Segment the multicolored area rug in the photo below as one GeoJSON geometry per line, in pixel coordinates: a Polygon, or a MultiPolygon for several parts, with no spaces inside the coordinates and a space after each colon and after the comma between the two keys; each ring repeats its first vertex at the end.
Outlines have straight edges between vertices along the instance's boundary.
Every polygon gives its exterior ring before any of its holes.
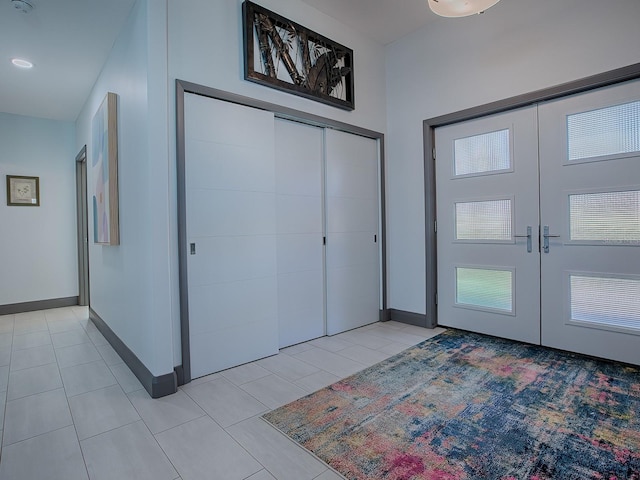
{"type": "Polygon", "coordinates": [[[266,420],[316,455],[350,480],[443,480],[464,479],[541,480],[640,479],[640,369],[471,333],[450,330],[364,371],[265,415],[266,420]]]}

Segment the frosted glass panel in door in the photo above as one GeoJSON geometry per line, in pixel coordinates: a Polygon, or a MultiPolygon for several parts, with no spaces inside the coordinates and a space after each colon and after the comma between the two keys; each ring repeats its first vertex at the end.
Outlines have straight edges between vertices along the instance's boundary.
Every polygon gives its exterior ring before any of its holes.
{"type": "Polygon", "coordinates": [[[285,120],[276,119],[275,123],[277,248],[277,284],[279,347],[285,347],[325,335],[324,310],[323,232],[322,185],[323,129],[285,120]]]}
{"type": "Polygon", "coordinates": [[[189,338],[191,358],[191,377],[195,378],[274,354],[278,352],[277,307],[275,159],[274,154],[274,119],[272,113],[192,94],[185,94],[185,140],[187,259],[189,338]]]}
{"type": "Polygon", "coordinates": [[[376,140],[327,129],[325,135],[327,245],[326,249],[327,295],[327,334],[331,335],[379,321],[379,246],[377,242],[379,215],[378,188],[378,145],[376,140]]]}

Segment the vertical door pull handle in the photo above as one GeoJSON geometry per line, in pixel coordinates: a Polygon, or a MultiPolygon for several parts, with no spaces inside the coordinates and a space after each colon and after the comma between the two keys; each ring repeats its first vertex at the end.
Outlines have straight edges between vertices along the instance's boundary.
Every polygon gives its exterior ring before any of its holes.
{"type": "Polygon", "coordinates": [[[190,255],[195,255],[196,253],[196,244],[194,243],[190,243],[190,255]]]}
{"type": "Polygon", "coordinates": [[[527,238],[527,252],[530,253],[532,252],[532,228],[531,226],[527,226],[527,231],[526,235],[514,235],[514,238],[527,238]]]}
{"type": "Polygon", "coordinates": [[[549,226],[545,225],[543,228],[543,249],[544,253],[549,253],[549,238],[557,238],[561,237],[561,235],[555,234],[550,234],[549,231],[549,226]]]}

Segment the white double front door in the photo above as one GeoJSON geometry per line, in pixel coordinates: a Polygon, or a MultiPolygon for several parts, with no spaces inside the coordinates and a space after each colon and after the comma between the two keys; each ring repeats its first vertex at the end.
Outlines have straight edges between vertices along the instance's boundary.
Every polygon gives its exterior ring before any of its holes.
{"type": "Polygon", "coordinates": [[[276,118],[273,113],[193,94],[185,94],[185,140],[187,268],[191,377],[195,378],[277,353],[279,348],[375,322],[379,317],[378,192],[378,145],[376,140],[276,118]]]}
{"type": "Polygon", "coordinates": [[[439,324],[635,364],[640,363],[640,82],[636,81],[513,111],[436,129],[438,276],[438,320],[439,324]]]}

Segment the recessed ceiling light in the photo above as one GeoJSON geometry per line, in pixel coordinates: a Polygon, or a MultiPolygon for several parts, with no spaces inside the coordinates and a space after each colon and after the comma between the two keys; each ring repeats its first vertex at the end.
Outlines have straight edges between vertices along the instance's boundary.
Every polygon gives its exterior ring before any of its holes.
{"type": "Polygon", "coordinates": [[[30,62],[26,60],[18,58],[13,58],[11,61],[14,66],[25,69],[29,69],[33,67],[33,63],[30,62]]]}

